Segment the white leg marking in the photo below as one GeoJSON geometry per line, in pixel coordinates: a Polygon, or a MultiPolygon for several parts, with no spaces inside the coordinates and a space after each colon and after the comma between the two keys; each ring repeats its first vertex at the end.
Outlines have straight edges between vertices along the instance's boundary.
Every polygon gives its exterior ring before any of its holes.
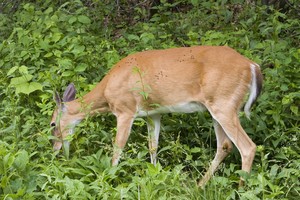
{"type": "Polygon", "coordinates": [[[148,135],[149,149],[151,161],[152,164],[156,165],[156,157],[157,153],[159,136],[160,132],[160,125],[161,115],[151,115],[153,116],[148,116],[147,119],[148,135]]]}

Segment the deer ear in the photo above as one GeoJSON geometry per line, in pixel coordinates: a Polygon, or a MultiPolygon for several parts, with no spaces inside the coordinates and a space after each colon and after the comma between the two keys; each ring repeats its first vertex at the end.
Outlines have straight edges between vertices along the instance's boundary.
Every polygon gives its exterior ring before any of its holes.
{"type": "Polygon", "coordinates": [[[62,107],[62,99],[60,97],[59,93],[56,91],[54,91],[53,95],[53,99],[56,103],[57,107],[62,107]]]}
{"type": "Polygon", "coordinates": [[[74,100],[76,95],[76,91],[75,87],[73,83],[69,84],[65,91],[63,95],[63,102],[67,102],[72,101],[74,100]]]}

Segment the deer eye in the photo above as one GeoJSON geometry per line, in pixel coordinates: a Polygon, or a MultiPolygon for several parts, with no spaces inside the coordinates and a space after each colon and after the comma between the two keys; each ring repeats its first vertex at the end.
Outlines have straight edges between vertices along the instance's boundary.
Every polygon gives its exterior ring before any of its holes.
{"type": "Polygon", "coordinates": [[[55,127],[56,126],[55,122],[53,122],[49,125],[52,127],[55,127]]]}

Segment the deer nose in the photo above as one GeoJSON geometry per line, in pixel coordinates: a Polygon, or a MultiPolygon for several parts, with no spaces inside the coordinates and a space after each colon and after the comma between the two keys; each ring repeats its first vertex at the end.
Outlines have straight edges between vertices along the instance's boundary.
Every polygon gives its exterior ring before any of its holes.
{"type": "Polygon", "coordinates": [[[58,141],[55,141],[53,147],[54,152],[55,151],[59,151],[62,147],[62,142],[58,141]]]}

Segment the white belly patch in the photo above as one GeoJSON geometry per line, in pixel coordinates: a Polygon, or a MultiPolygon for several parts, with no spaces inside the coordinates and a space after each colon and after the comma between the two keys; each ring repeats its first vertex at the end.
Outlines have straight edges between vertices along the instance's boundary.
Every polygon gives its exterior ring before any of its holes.
{"type": "Polygon", "coordinates": [[[136,116],[137,117],[141,117],[158,114],[171,113],[189,113],[198,112],[202,112],[206,110],[205,106],[199,103],[193,102],[184,102],[186,103],[181,103],[176,105],[166,106],[157,106],[157,108],[152,110],[147,111],[140,109],[138,109],[136,116]]]}

